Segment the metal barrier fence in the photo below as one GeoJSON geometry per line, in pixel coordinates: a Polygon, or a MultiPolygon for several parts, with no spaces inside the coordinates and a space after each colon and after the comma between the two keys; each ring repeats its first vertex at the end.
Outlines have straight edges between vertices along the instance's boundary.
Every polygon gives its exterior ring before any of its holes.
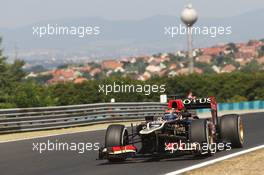
{"type": "MultiPolygon", "coordinates": [[[[164,110],[168,104],[156,102],[141,102],[139,103],[104,103],[68,106],[50,107],[31,108],[9,109],[4,109],[0,110],[0,134],[17,132],[38,130],[53,129],[88,125],[100,123],[107,123],[115,121],[138,120],[148,116],[159,116],[164,114],[164,110]]],[[[264,101],[249,101],[251,102],[227,103],[218,103],[218,111],[235,110],[245,110],[264,109],[264,101]]],[[[205,109],[200,109],[197,113],[209,112],[209,110],[205,109]]]]}
{"type": "MultiPolygon", "coordinates": [[[[218,111],[222,111],[235,110],[255,110],[264,109],[264,101],[247,101],[245,102],[229,103],[218,103],[218,111]]],[[[198,110],[198,113],[209,112],[209,110],[207,109],[202,109],[198,110]]]]}
{"type": "Polygon", "coordinates": [[[80,105],[68,106],[52,107],[30,108],[12,109],[8,109],[0,110],[0,133],[9,133],[25,131],[40,130],[62,128],[87,125],[99,123],[105,123],[115,121],[120,121],[137,119],[141,119],[147,116],[155,116],[164,114],[164,110],[166,106],[166,104],[154,102],[141,102],[139,103],[104,103],[92,104],[80,105]]]}

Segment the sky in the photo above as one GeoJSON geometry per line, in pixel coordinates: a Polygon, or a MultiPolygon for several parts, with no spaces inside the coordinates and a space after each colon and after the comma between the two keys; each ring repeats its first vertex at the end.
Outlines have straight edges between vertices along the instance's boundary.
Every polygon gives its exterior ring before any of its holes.
{"type": "Polygon", "coordinates": [[[112,20],[137,20],[158,15],[179,15],[184,6],[189,3],[192,3],[194,7],[198,12],[199,16],[208,18],[213,17],[221,18],[238,15],[247,12],[257,10],[264,8],[264,0],[241,0],[237,1],[225,0],[191,0],[193,1],[187,0],[0,0],[1,7],[0,24],[0,28],[11,28],[23,26],[42,21],[58,19],[63,19],[85,17],[99,17],[112,20]]]}

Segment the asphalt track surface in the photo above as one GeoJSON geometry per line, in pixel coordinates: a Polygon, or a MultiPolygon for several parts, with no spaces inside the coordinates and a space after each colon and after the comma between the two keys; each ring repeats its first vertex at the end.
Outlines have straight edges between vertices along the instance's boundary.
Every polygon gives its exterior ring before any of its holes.
{"type": "Polygon", "coordinates": [[[26,140],[4,143],[0,143],[0,174],[3,175],[99,175],[103,174],[108,175],[127,175],[134,174],[139,175],[144,174],[149,175],[162,174],[167,173],[216,158],[246,149],[259,145],[264,144],[264,113],[256,113],[254,114],[250,114],[242,115],[242,119],[244,123],[245,135],[245,144],[243,148],[220,152],[211,157],[202,159],[195,159],[191,156],[185,156],[169,159],[163,159],[159,161],[149,158],[145,158],[127,161],[123,163],[115,164],[110,164],[105,160],[96,160],[98,154],[97,151],[87,151],[83,154],[80,154],[74,151],[55,151],[40,153],[36,151],[32,151],[32,144],[38,142],[57,141],[70,143],[73,142],[90,142],[94,143],[96,142],[103,143],[105,131],[102,130],[57,136],[26,140]]]}

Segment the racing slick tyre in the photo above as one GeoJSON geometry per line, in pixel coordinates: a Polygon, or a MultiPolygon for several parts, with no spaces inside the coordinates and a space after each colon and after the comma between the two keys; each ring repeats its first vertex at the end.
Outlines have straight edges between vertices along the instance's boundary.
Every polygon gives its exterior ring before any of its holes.
{"type": "Polygon", "coordinates": [[[220,136],[223,142],[230,142],[232,147],[235,148],[241,148],[243,145],[244,139],[244,135],[243,124],[240,116],[236,114],[230,114],[226,115],[223,115],[220,120],[220,136]]]}
{"type": "Polygon", "coordinates": [[[204,155],[207,156],[211,155],[211,152],[209,148],[210,144],[213,142],[212,139],[210,130],[209,125],[207,120],[203,119],[197,119],[199,120],[194,120],[191,122],[190,129],[190,140],[193,144],[195,143],[200,145],[196,145],[196,150],[197,151],[193,152],[195,156],[200,156],[204,155]],[[204,144],[206,144],[207,150],[203,150],[204,144]]]}
{"type": "MultiPolygon", "coordinates": [[[[113,124],[115,125],[112,125],[108,126],[105,137],[105,147],[121,146],[124,146],[128,144],[128,132],[125,126],[123,125],[113,124]]],[[[127,158],[123,157],[118,156],[114,157],[110,157],[107,159],[111,162],[118,162],[123,161],[127,158]]]]}

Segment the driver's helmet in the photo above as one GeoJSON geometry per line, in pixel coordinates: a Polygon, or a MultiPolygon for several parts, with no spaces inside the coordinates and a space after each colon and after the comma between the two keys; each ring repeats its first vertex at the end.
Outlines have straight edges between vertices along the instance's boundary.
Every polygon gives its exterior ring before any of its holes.
{"type": "Polygon", "coordinates": [[[176,120],[177,116],[177,114],[176,114],[174,109],[170,109],[172,110],[167,110],[165,114],[162,118],[164,120],[169,121],[176,120]]]}

